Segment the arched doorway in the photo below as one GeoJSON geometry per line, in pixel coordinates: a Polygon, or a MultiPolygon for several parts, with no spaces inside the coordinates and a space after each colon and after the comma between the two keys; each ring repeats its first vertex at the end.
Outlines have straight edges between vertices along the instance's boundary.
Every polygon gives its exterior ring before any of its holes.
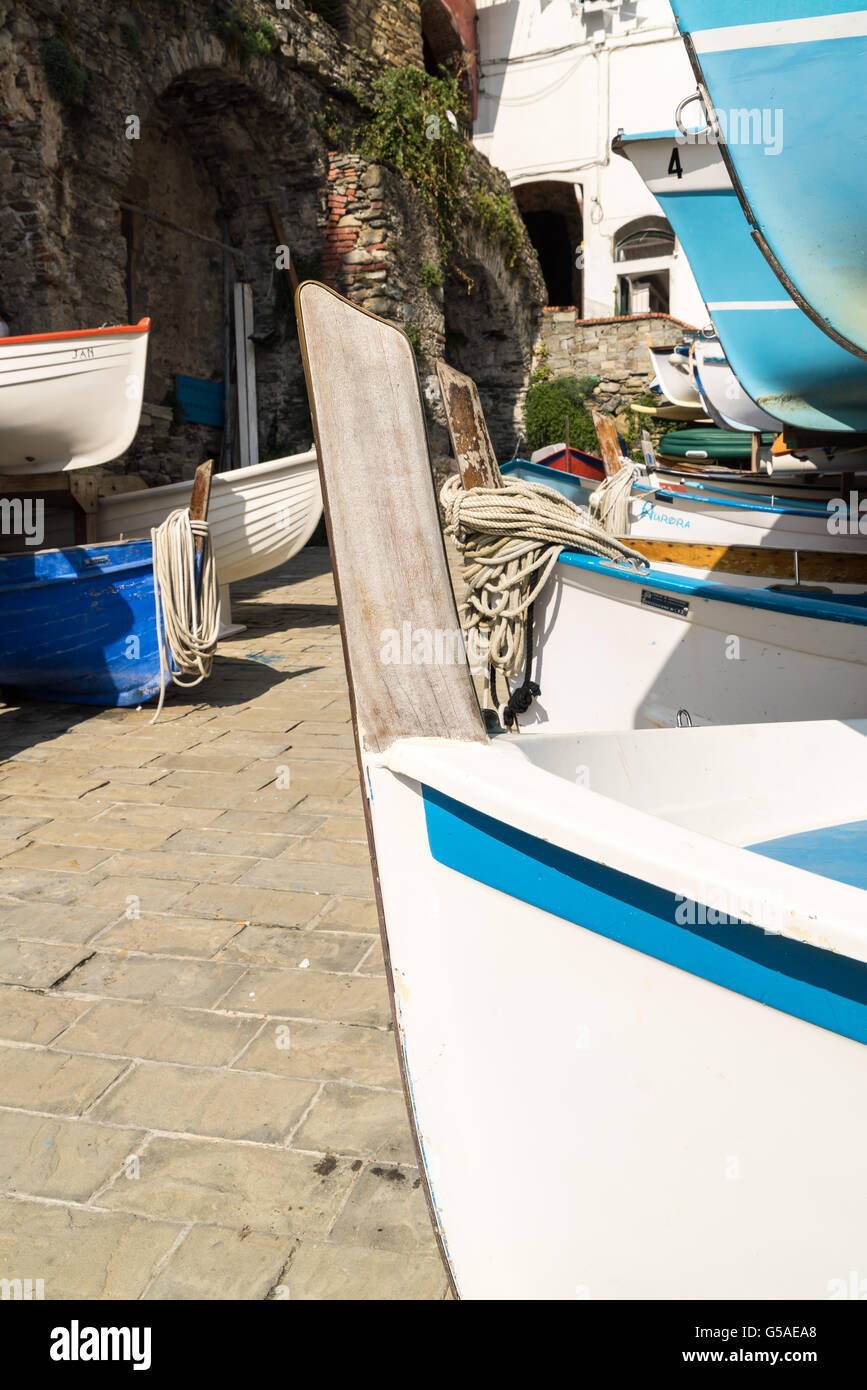
{"type": "Polygon", "coordinates": [[[546,180],[517,185],[513,191],[531,240],[537,252],[546,286],[549,306],[575,306],[580,314],[582,299],[582,251],[583,225],[580,207],[574,184],[562,181],[546,180]]]}
{"type": "Polygon", "coordinates": [[[135,465],[161,481],[179,476],[202,456],[213,455],[225,467],[240,463],[234,396],[239,370],[235,358],[234,290],[237,282],[250,286],[253,309],[253,339],[261,459],[308,447],[311,435],[299,349],[282,270],[277,267],[269,204],[275,205],[296,263],[311,263],[321,245],[321,192],[327,182],[324,161],[316,152],[320,142],[288,99],[283,110],[241,76],[225,69],[200,68],[176,77],[142,117],[140,140],[131,142],[130,170],[123,194],[127,305],[132,322],[146,313],[152,320],[145,402],[157,407],[155,421],[172,411],[169,437],[160,441],[143,431],[130,456],[135,465]],[[206,402],[198,417],[189,414],[181,396],[182,387],[206,402]]]}

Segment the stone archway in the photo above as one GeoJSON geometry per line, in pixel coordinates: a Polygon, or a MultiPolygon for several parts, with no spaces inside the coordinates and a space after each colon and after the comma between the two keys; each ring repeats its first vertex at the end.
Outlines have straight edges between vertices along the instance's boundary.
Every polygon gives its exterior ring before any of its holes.
{"type": "Polygon", "coordinates": [[[583,278],[582,257],[583,221],[574,183],[561,180],[540,180],[514,186],[513,192],[531,240],[537,252],[546,286],[550,306],[574,306],[581,312],[583,278]]]}
{"type": "Polygon", "coordinates": [[[205,454],[219,453],[223,441],[220,427],[201,423],[179,425],[175,387],[177,374],[222,384],[234,347],[230,308],[236,280],[252,285],[261,458],[308,447],[311,435],[299,348],[283,273],[276,266],[276,244],[267,206],[275,205],[295,263],[310,267],[322,243],[321,219],[328,163],[306,121],[285,99],[277,112],[269,96],[251,85],[246,74],[208,67],[188,70],[174,77],[142,118],[142,140],[134,142],[122,198],[128,311],[136,318],[145,313],[153,318],[146,399],[155,406],[153,444],[143,435],[129,456],[153,480],[176,476],[205,454]],[[165,411],[173,410],[172,427],[166,424],[165,411]],[[229,256],[220,247],[224,241],[234,249],[229,256]]]}

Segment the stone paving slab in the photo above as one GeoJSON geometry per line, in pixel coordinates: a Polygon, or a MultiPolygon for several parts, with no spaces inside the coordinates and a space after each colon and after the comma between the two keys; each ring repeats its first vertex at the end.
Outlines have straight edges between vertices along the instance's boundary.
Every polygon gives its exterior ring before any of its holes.
{"type": "Polygon", "coordinates": [[[283,571],[234,587],[234,613],[248,629],[222,645],[209,686],[170,694],[160,723],[149,726],[150,712],[32,704],[0,710],[0,916],[0,1277],[43,1278],[47,1299],[444,1299],[449,1291],[422,1193],[400,1083],[372,889],[328,552],[309,548],[283,571]]]}

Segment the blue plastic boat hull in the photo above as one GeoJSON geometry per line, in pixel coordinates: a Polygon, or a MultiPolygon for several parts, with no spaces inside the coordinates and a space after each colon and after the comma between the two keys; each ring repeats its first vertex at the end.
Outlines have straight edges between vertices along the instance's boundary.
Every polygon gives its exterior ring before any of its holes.
{"type": "Polygon", "coordinates": [[[684,143],[673,131],[622,137],[616,144],[637,168],[679,237],[731,368],[747,395],[770,415],[798,429],[822,432],[861,432],[867,429],[867,363],[832,340],[788,297],[756,244],[720,155],[714,147],[684,143]]]}
{"type": "Polygon", "coordinates": [[[867,8],[852,0],[737,0],[722,7],[717,0],[670,0],[695,69],[727,127],[738,121],[738,132],[728,129],[723,152],[753,225],[757,242],[782,283],[823,330],[858,354],[867,357],[867,186],[858,144],[867,118],[867,8]],[[745,136],[743,114],[755,112],[763,126],[760,137],[745,136]]]}
{"type": "Polygon", "coordinates": [[[18,697],[106,706],[123,706],[141,703],[158,691],[160,680],[151,541],[141,541],[81,546],[0,558],[0,687],[18,697]]]}

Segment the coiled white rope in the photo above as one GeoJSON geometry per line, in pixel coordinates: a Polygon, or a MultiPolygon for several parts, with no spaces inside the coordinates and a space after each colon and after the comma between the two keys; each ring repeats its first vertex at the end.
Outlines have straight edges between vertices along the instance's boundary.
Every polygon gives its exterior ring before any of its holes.
{"type": "Polygon", "coordinates": [[[163,707],[168,675],[177,686],[194,687],[211,674],[219,627],[218,583],[209,527],[207,521],[191,521],[188,509],[179,508],[169,514],[163,523],[151,531],[153,558],[157,637],[160,660],[160,693],[157,707],[150,724],[158,720],[163,707]],[[201,541],[201,564],[198,585],[196,575],[196,540],[201,541]]]}
{"type": "Polygon", "coordinates": [[[643,465],[627,460],[617,472],[608,476],[593,490],[588,503],[589,514],[611,535],[628,535],[630,528],[630,501],[634,479],[644,472],[643,465]]]}
{"type": "Polygon", "coordinates": [[[564,548],[613,560],[628,560],[644,567],[644,557],[607,533],[601,524],[554,489],[528,480],[505,480],[503,488],[475,488],[465,492],[459,476],[448,477],[440,493],[447,529],[462,557],[466,596],[460,606],[460,617],[468,638],[488,632],[488,665],[507,676],[516,674],[524,661],[527,612],[545,584],[564,548]]]}

